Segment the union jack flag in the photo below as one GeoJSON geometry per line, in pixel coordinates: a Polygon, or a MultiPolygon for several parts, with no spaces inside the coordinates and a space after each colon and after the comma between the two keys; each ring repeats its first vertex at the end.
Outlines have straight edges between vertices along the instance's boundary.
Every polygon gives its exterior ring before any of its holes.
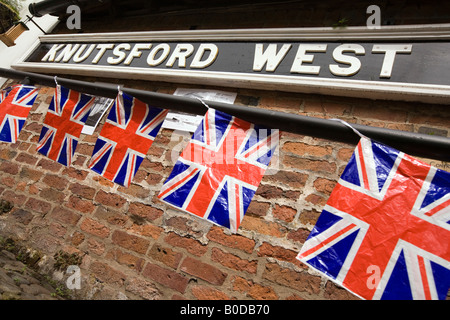
{"type": "Polygon", "coordinates": [[[158,196],[164,202],[181,210],[205,219],[236,232],[265,172],[273,154],[278,144],[279,134],[278,130],[266,129],[210,108],[192,137],[190,142],[176,163],[171,174],[165,182],[158,196]]]}
{"type": "Polygon", "coordinates": [[[93,171],[114,182],[122,185],[128,187],[142,162],[160,129],[168,111],[150,106],[127,94],[120,92],[117,96],[95,146],[89,166],[93,171]]]}
{"type": "Polygon", "coordinates": [[[343,287],[364,299],[408,300],[437,299],[445,299],[450,286],[450,173],[431,166],[397,150],[366,138],[362,138],[330,197],[314,228],[305,242],[297,259],[318,270],[343,287]]]}
{"type": "Polygon", "coordinates": [[[41,132],[37,148],[38,152],[68,167],[72,162],[72,158],[75,152],[82,129],[89,115],[90,109],[95,99],[94,97],[57,85],[55,89],[55,93],[48,109],[41,132]]]}
{"type": "Polygon", "coordinates": [[[17,86],[0,91],[0,141],[12,143],[16,142],[37,96],[39,90],[32,86],[17,85],[17,86]]]}

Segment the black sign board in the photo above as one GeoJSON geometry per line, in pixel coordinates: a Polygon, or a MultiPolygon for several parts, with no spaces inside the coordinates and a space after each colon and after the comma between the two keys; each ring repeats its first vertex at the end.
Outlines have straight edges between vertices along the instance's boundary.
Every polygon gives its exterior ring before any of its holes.
{"type": "Polygon", "coordinates": [[[264,39],[262,34],[255,38],[249,36],[240,39],[238,31],[230,32],[235,36],[214,38],[214,34],[208,35],[204,30],[202,39],[195,39],[195,33],[177,37],[170,33],[165,40],[163,34],[146,33],[136,34],[121,34],[91,35],[46,36],[14,67],[25,70],[122,78],[144,79],[163,81],[255,88],[285,91],[294,91],[357,96],[367,96],[367,92],[372,92],[372,98],[391,98],[395,99],[443,102],[450,96],[450,42],[441,36],[433,37],[431,31],[429,36],[416,39],[411,35],[394,37],[381,34],[376,38],[370,37],[365,41],[362,35],[356,36],[350,32],[345,34],[339,33],[318,39],[302,36],[286,36],[281,33],[279,38],[264,39]]]}

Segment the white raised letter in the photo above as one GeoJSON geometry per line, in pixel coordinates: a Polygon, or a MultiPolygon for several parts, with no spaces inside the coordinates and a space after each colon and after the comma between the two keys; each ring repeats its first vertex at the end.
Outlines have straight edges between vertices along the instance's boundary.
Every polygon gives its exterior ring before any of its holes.
{"type": "Polygon", "coordinates": [[[98,44],[96,48],[100,50],[96,56],[92,61],[92,64],[97,64],[103,56],[106,51],[106,50],[115,48],[114,47],[114,44],[98,44]]]}
{"type": "Polygon", "coordinates": [[[193,52],[194,48],[192,44],[177,44],[177,45],[174,50],[166,65],[168,67],[172,67],[177,59],[178,59],[178,67],[185,68],[186,66],[186,58],[190,56],[193,52]]]}
{"type": "Polygon", "coordinates": [[[72,48],[72,44],[68,44],[56,59],[56,60],[54,61],[59,62],[62,60],[64,61],[62,62],[68,62],[72,57],[78,49],[80,46],[80,44],[75,44],[72,48]]]}
{"type": "Polygon", "coordinates": [[[412,49],[412,45],[391,45],[388,44],[384,45],[374,45],[371,53],[385,53],[385,55],[383,63],[380,74],[380,78],[390,78],[392,71],[395,59],[397,53],[411,53],[412,49]]]}
{"type": "Polygon", "coordinates": [[[355,74],[360,71],[361,66],[361,62],[357,57],[344,55],[343,52],[353,52],[358,55],[365,55],[365,48],[358,44],[344,44],[335,48],[333,52],[333,57],[335,61],[344,64],[348,64],[351,66],[343,68],[336,64],[330,64],[329,69],[332,74],[338,76],[350,76],[355,74]]]}
{"type": "Polygon", "coordinates": [[[213,63],[217,57],[218,53],[218,47],[214,44],[201,44],[198,49],[196,53],[190,66],[190,68],[201,68],[199,69],[205,68],[213,63]],[[205,51],[209,51],[209,55],[205,60],[201,60],[205,52],[205,51]]]}
{"type": "Polygon", "coordinates": [[[278,66],[288,52],[292,45],[290,44],[284,44],[278,53],[277,50],[277,44],[270,44],[263,53],[263,44],[256,44],[255,49],[255,54],[253,67],[253,71],[261,71],[265,64],[266,66],[266,71],[272,72],[275,71],[278,66]]]}
{"type": "Polygon", "coordinates": [[[142,54],[143,53],[139,50],[146,49],[150,49],[152,45],[153,44],[141,44],[137,43],[139,44],[135,44],[133,48],[127,58],[124,63],[126,65],[130,65],[134,58],[139,58],[142,54]]]}
{"type": "Polygon", "coordinates": [[[90,45],[90,47],[85,51],[87,44],[83,44],[75,54],[73,57],[73,61],[76,63],[78,63],[82,62],[88,58],[91,53],[92,53],[96,46],[95,44],[90,45]]]}
{"type": "Polygon", "coordinates": [[[113,53],[116,57],[109,57],[107,60],[108,64],[115,64],[113,65],[120,64],[126,57],[126,53],[121,50],[125,50],[129,51],[131,49],[131,45],[127,43],[122,43],[124,44],[120,44],[114,48],[113,53]]]}
{"type": "Polygon", "coordinates": [[[302,65],[303,62],[307,62],[312,63],[314,59],[314,55],[306,54],[306,52],[326,52],[327,46],[326,44],[300,44],[295,58],[291,69],[291,73],[315,74],[318,75],[320,71],[320,66],[310,66],[302,65]]]}
{"type": "Polygon", "coordinates": [[[41,60],[41,61],[46,62],[44,61],[54,62],[57,52],[62,49],[65,45],[63,44],[57,45],[59,44],[54,44],[50,50],[47,53],[41,60]]]}
{"type": "Polygon", "coordinates": [[[149,54],[149,55],[147,59],[147,63],[148,65],[153,67],[158,65],[162,63],[167,57],[170,52],[170,46],[167,44],[163,43],[154,47],[149,54]],[[159,51],[161,51],[162,49],[162,53],[156,60],[155,57],[159,51]]]}

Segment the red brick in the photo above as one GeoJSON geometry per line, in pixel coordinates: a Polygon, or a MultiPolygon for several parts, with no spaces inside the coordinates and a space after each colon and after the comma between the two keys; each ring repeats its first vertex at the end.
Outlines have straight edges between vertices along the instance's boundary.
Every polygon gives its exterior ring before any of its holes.
{"type": "Polygon", "coordinates": [[[271,287],[261,285],[245,279],[240,277],[235,277],[233,281],[233,290],[240,292],[245,292],[247,296],[257,300],[277,300],[279,297],[271,287]]]}
{"type": "Polygon", "coordinates": [[[144,259],[137,257],[129,253],[121,251],[120,249],[112,249],[106,254],[105,258],[108,259],[112,259],[123,265],[125,265],[131,269],[135,270],[138,272],[142,271],[145,261],[144,259]]]}
{"type": "Polygon", "coordinates": [[[128,201],[122,197],[116,194],[110,193],[108,193],[100,189],[95,197],[95,201],[96,201],[104,205],[109,206],[116,208],[120,208],[128,201]]]}
{"type": "Polygon", "coordinates": [[[354,151],[354,149],[346,148],[340,148],[337,154],[337,158],[340,160],[347,162],[349,161],[354,151]]]}
{"type": "Polygon", "coordinates": [[[296,168],[302,170],[308,170],[318,172],[335,173],[337,167],[335,163],[322,160],[313,160],[286,155],[284,156],[283,165],[286,167],[296,168]]]}
{"type": "Polygon", "coordinates": [[[321,213],[317,211],[313,209],[314,210],[306,210],[302,211],[299,217],[300,222],[304,224],[308,224],[315,225],[320,214],[321,213]]]}
{"type": "Polygon", "coordinates": [[[19,171],[19,166],[10,162],[5,161],[1,163],[0,167],[0,171],[7,173],[11,175],[17,175],[19,171]]]}
{"type": "Polygon", "coordinates": [[[310,231],[306,229],[300,228],[299,229],[288,232],[287,239],[298,242],[303,243],[305,242],[308,237],[310,233],[310,231]]]}
{"type": "Polygon", "coordinates": [[[152,224],[143,224],[145,225],[139,224],[133,224],[132,226],[126,229],[126,230],[138,235],[140,235],[146,237],[150,237],[154,239],[158,239],[160,235],[164,230],[163,228],[156,226],[152,224]]]}
{"type": "Polygon", "coordinates": [[[122,231],[116,230],[112,235],[112,242],[126,249],[128,249],[134,251],[138,253],[145,254],[149,246],[150,242],[147,240],[137,236],[133,235],[127,233],[122,231]]]}
{"type": "Polygon", "coordinates": [[[145,219],[146,220],[151,222],[159,218],[163,215],[163,210],[155,208],[155,207],[141,203],[137,202],[133,202],[132,204],[131,202],[128,211],[129,214],[138,216],[145,219]]]}
{"type": "Polygon", "coordinates": [[[138,278],[133,278],[129,280],[127,280],[125,289],[130,292],[135,294],[147,300],[158,300],[162,299],[162,295],[159,291],[154,283],[144,280],[146,279],[138,278]]]}
{"type": "MultiPolygon", "coordinates": [[[[13,150],[10,148],[6,148],[4,149],[0,149],[0,159],[8,160],[12,160],[17,154],[17,151],[13,150]]],[[[6,145],[5,143],[4,145],[6,145]]]]}
{"type": "Polygon", "coordinates": [[[256,260],[249,261],[249,260],[242,259],[239,257],[230,253],[225,252],[220,249],[216,248],[212,248],[211,255],[211,260],[219,263],[226,267],[239,271],[243,271],[255,274],[257,270],[257,264],[258,264],[256,260]]]}
{"type": "Polygon", "coordinates": [[[335,181],[323,178],[317,178],[314,182],[314,188],[318,191],[323,193],[327,195],[330,195],[334,188],[337,182],[335,181]]]}
{"type": "Polygon", "coordinates": [[[283,220],[287,222],[292,222],[297,212],[297,210],[288,206],[280,205],[276,204],[273,210],[273,216],[278,219],[283,220]]]}
{"type": "Polygon", "coordinates": [[[309,194],[305,199],[305,201],[309,202],[315,205],[322,207],[326,204],[327,200],[327,199],[319,195],[313,194],[309,194]]]}
{"type": "Polygon", "coordinates": [[[25,180],[26,178],[27,182],[31,181],[36,182],[40,180],[43,174],[41,171],[30,169],[32,168],[23,167],[20,172],[20,178],[21,178],[25,180]]]}
{"type": "Polygon", "coordinates": [[[271,257],[279,260],[283,260],[288,262],[297,263],[298,261],[296,258],[298,252],[284,248],[280,246],[274,246],[266,242],[264,242],[258,249],[258,256],[260,256],[271,257]]]}
{"type": "Polygon", "coordinates": [[[263,197],[267,199],[284,198],[290,199],[293,200],[297,200],[301,193],[300,191],[284,190],[278,187],[273,186],[271,185],[267,185],[261,184],[258,188],[255,194],[263,197]]]}
{"type": "Polygon", "coordinates": [[[91,213],[95,210],[95,205],[89,200],[85,200],[81,199],[77,196],[71,196],[66,204],[67,207],[73,209],[83,213],[91,213]]]}
{"type": "Polygon", "coordinates": [[[15,160],[18,162],[25,163],[30,165],[34,165],[37,161],[37,158],[34,156],[27,153],[20,153],[16,158],[15,160]]]}
{"type": "Polygon", "coordinates": [[[266,202],[261,202],[254,200],[252,200],[246,212],[246,215],[253,215],[262,217],[266,216],[266,215],[270,208],[271,204],[266,202]]]}
{"type": "Polygon", "coordinates": [[[44,214],[49,213],[49,212],[51,208],[51,204],[47,202],[33,198],[30,198],[26,204],[27,208],[35,212],[42,213],[44,214]]]}
{"type": "Polygon", "coordinates": [[[37,166],[43,168],[41,169],[47,170],[53,172],[57,172],[61,169],[62,165],[52,160],[46,159],[42,159],[38,162],[37,166]]]}
{"type": "Polygon", "coordinates": [[[252,253],[255,246],[255,241],[240,235],[226,235],[223,230],[224,229],[214,226],[213,225],[207,235],[208,239],[228,247],[242,250],[248,253],[252,253]]]}
{"type": "Polygon", "coordinates": [[[287,232],[287,229],[279,224],[250,216],[245,216],[239,228],[247,229],[248,230],[252,230],[258,233],[276,237],[280,238],[285,236],[287,232]]]}
{"type": "Polygon", "coordinates": [[[85,238],[84,234],[81,233],[77,231],[75,231],[70,237],[70,243],[75,246],[77,246],[81,244],[84,240],[85,238]]]}
{"type": "Polygon", "coordinates": [[[178,266],[182,258],[182,254],[171,249],[167,247],[164,247],[158,244],[154,244],[150,250],[148,254],[148,256],[152,258],[153,260],[161,262],[166,265],[174,269],[176,269],[178,266]]]}
{"type": "Polygon", "coordinates": [[[404,110],[395,109],[386,105],[382,105],[373,103],[375,104],[361,105],[355,106],[353,111],[353,115],[358,118],[363,118],[380,120],[387,121],[396,122],[400,122],[405,123],[408,119],[408,112],[404,110]]]}
{"type": "Polygon", "coordinates": [[[34,217],[33,214],[27,211],[20,209],[16,210],[13,210],[12,212],[12,216],[19,222],[25,225],[28,225],[34,217]]]}
{"type": "Polygon", "coordinates": [[[77,180],[81,181],[85,180],[89,172],[85,170],[80,170],[73,167],[65,167],[62,173],[63,174],[71,178],[77,179],[77,180]]]}
{"type": "Polygon", "coordinates": [[[205,286],[194,286],[191,290],[192,294],[199,300],[230,300],[230,297],[221,290],[205,286]]]}
{"type": "Polygon", "coordinates": [[[72,194],[79,196],[86,199],[93,200],[94,196],[96,192],[96,189],[77,183],[74,183],[70,185],[69,190],[70,190],[72,194]]]}
{"type": "Polygon", "coordinates": [[[65,227],[59,224],[55,223],[51,223],[48,227],[49,233],[50,233],[55,236],[63,238],[67,230],[65,227]]]}
{"type": "Polygon", "coordinates": [[[127,222],[129,220],[128,216],[127,216],[122,213],[120,213],[103,206],[98,206],[94,214],[99,220],[104,220],[111,224],[123,227],[127,222]]]}
{"type": "Polygon", "coordinates": [[[169,226],[188,233],[189,234],[196,237],[200,237],[202,235],[202,231],[197,231],[198,224],[198,221],[194,221],[193,219],[184,217],[176,216],[172,217],[171,217],[165,221],[166,226],[169,226]]]}
{"type": "Polygon", "coordinates": [[[359,298],[351,293],[345,289],[341,287],[339,287],[331,281],[327,281],[326,287],[325,288],[324,297],[329,300],[360,300],[359,298]]]}
{"type": "Polygon", "coordinates": [[[189,279],[171,270],[166,269],[154,264],[147,263],[142,273],[142,275],[148,278],[165,286],[175,290],[181,293],[184,293],[188,284],[189,279]]]}
{"type": "Polygon", "coordinates": [[[309,176],[309,175],[306,174],[289,171],[279,170],[276,174],[272,175],[265,176],[263,180],[270,181],[276,183],[281,183],[291,188],[300,189],[304,188],[304,187],[309,176]]]}
{"type": "Polygon", "coordinates": [[[99,256],[103,254],[105,251],[105,243],[97,240],[93,238],[91,238],[87,240],[87,243],[88,251],[91,255],[92,253],[99,256]]]}
{"type": "Polygon", "coordinates": [[[11,177],[5,177],[1,179],[1,184],[12,189],[14,189],[17,185],[18,183],[15,178],[11,177]]]}
{"type": "Polygon", "coordinates": [[[203,245],[198,241],[194,239],[187,237],[183,237],[171,232],[166,236],[165,241],[167,243],[173,246],[179,247],[183,248],[188,251],[188,252],[197,256],[202,256],[207,250],[207,246],[203,245]]]}
{"type": "Polygon", "coordinates": [[[215,285],[222,285],[227,277],[227,274],[223,272],[219,269],[211,265],[192,258],[187,256],[183,261],[181,265],[180,270],[215,285]]]}
{"type": "Polygon", "coordinates": [[[89,218],[85,218],[82,222],[80,226],[80,229],[90,234],[97,236],[101,238],[105,238],[109,236],[110,232],[110,229],[104,225],[99,222],[89,218]]]}
{"type": "Polygon", "coordinates": [[[47,175],[43,178],[43,182],[47,185],[58,190],[63,190],[67,187],[68,183],[68,180],[64,178],[54,175],[47,175]]]}
{"type": "Polygon", "coordinates": [[[145,188],[139,185],[131,183],[129,187],[119,186],[117,191],[120,192],[130,195],[138,198],[145,199],[147,198],[149,193],[148,189],[145,188]]]}
{"type": "Polygon", "coordinates": [[[90,271],[101,281],[106,283],[120,285],[120,286],[124,284],[126,279],[127,278],[125,274],[111,267],[107,264],[100,262],[96,261],[90,264],[90,271]]]}
{"type": "Polygon", "coordinates": [[[163,176],[159,174],[154,173],[150,173],[146,176],[145,181],[150,185],[155,185],[159,183],[163,180],[163,176]]]}
{"type": "Polygon", "coordinates": [[[265,268],[263,275],[263,278],[281,285],[287,287],[297,290],[301,292],[305,292],[313,295],[317,295],[320,291],[321,277],[311,275],[304,271],[300,272],[286,268],[284,268],[275,263],[266,263],[265,268]]]}
{"type": "Polygon", "coordinates": [[[297,142],[287,142],[283,145],[282,150],[284,152],[290,152],[294,154],[302,156],[306,156],[323,157],[328,155],[328,156],[332,154],[333,148],[330,146],[324,146],[310,145],[305,143],[297,142]]]}
{"type": "Polygon", "coordinates": [[[47,201],[51,202],[52,203],[59,203],[63,202],[66,196],[62,191],[56,190],[52,188],[45,188],[39,192],[39,196],[47,201]]]}
{"type": "Polygon", "coordinates": [[[68,224],[73,226],[77,224],[81,217],[81,215],[70,210],[61,207],[57,207],[52,210],[52,211],[49,216],[51,218],[64,224],[68,224]]]}

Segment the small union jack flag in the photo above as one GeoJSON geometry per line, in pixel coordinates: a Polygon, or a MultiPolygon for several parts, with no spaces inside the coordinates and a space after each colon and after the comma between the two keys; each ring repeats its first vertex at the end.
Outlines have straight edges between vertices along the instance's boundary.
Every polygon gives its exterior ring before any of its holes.
{"type": "Polygon", "coordinates": [[[450,173],[431,166],[390,147],[363,137],[339,180],[315,226],[303,246],[297,258],[301,261],[318,270],[345,288],[364,299],[408,300],[415,299],[445,299],[450,286],[450,173]]]}
{"type": "Polygon", "coordinates": [[[158,196],[162,201],[181,210],[205,219],[236,232],[265,172],[273,154],[278,144],[279,134],[278,130],[266,129],[213,109],[209,109],[201,123],[195,132],[190,142],[176,163],[171,174],[165,182],[158,196]]]}
{"type": "Polygon", "coordinates": [[[12,143],[16,142],[37,96],[39,90],[32,86],[20,85],[0,91],[0,141],[12,143]]]}
{"type": "Polygon", "coordinates": [[[57,85],[55,91],[53,98],[49,106],[44,122],[37,148],[38,152],[68,167],[72,162],[72,158],[75,152],[82,129],[89,115],[90,109],[95,99],[94,97],[57,85]]]}
{"type": "Polygon", "coordinates": [[[107,179],[124,186],[128,187],[139,168],[148,151],[160,129],[168,111],[150,106],[127,94],[120,92],[115,100],[95,146],[89,166],[91,169],[107,179]]]}

